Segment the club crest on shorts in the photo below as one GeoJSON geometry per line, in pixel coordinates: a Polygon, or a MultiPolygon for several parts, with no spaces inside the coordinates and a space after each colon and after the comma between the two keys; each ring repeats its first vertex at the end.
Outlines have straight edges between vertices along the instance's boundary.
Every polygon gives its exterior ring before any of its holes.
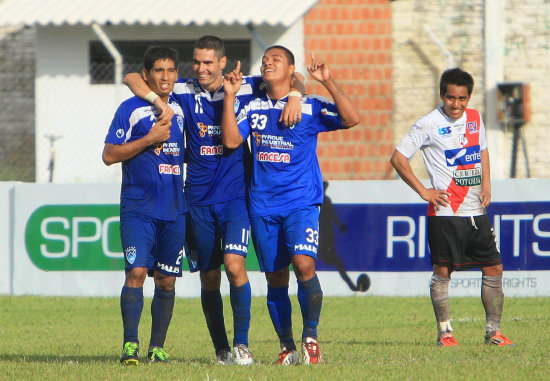
{"type": "Polygon", "coordinates": [[[126,260],[127,260],[129,264],[133,264],[136,258],[136,248],[133,246],[129,247],[124,249],[126,260]]]}

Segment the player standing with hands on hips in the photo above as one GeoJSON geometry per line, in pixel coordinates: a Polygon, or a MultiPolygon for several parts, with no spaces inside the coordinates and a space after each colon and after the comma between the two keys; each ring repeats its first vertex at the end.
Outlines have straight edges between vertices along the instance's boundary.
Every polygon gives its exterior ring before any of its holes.
{"type": "Polygon", "coordinates": [[[171,48],[151,47],[145,52],[143,76],[156,97],[173,109],[175,115],[170,119],[160,119],[156,108],[144,100],[134,97],[123,102],[117,110],[105,140],[103,159],[106,165],[122,162],[122,176],[120,210],[120,232],[125,261],[125,282],[121,292],[120,301],[124,332],[123,350],[120,362],[124,364],[139,364],[138,327],[143,307],[143,284],[148,274],[154,276],[155,290],[151,306],[152,324],[148,360],[152,362],[168,362],[168,355],[163,348],[174,305],[176,277],[181,277],[181,262],[185,253],[185,237],[187,208],[183,192],[183,169],[184,155],[183,132],[184,121],[181,107],[169,98],[177,78],[178,53],[171,48]]]}
{"type": "Polygon", "coordinates": [[[485,343],[499,346],[512,345],[511,341],[500,333],[500,325],[503,309],[502,275],[503,271],[501,257],[491,223],[486,211],[491,199],[490,165],[483,121],[478,111],[467,108],[473,89],[474,81],[471,75],[458,68],[445,70],[440,79],[440,96],[443,104],[417,121],[395,149],[390,161],[402,179],[428,203],[428,236],[433,272],[430,284],[430,292],[438,328],[437,344],[444,347],[458,345],[451,326],[448,289],[452,271],[481,268],[482,274],[481,298],[486,314],[486,328],[485,343]],[[426,188],[415,175],[408,160],[420,149],[431,181],[432,188],[426,188]]]}
{"type": "Polygon", "coordinates": [[[322,303],[322,290],[315,269],[318,245],[319,219],[319,208],[323,201],[323,189],[322,178],[316,154],[317,135],[322,132],[349,128],[359,123],[359,113],[349,97],[337,87],[327,64],[313,57],[308,69],[313,78],[323,84],[334,99],[334,104],[319,96],[306,96],[301,99],[302,115],[301,122],[286,128],[278,119],[291,91],[291,81],[295,69],[293,53],[283,46],[272,46],[266,50],[262,59],[261,74],[266,85],[266,95],[248,102],[236,119],[233,107],[242,79],[239,62],[234,71],[224,78],[225,97],[222,124],[223,145],[233,150],[251,135],[253,167],[248,199],[253,243],[257,253],[261,271],[265,273],[268,285],[267,304],[271,319],[279,338],[281,350],[277,363],[283,365],[297,364],[299,360],[292,332],[291,305],[288,293],[289,279],[289,266],[292,262],[298,283],[298,297],[303,319],[302,345],[303,363],[308,364],[321,363],[322,359],[317,332],[322,303]]]}

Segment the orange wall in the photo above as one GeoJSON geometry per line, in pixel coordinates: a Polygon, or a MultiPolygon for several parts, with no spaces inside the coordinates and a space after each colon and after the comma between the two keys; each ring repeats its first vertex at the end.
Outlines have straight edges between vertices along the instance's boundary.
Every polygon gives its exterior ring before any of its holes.
{"type": "MultiPolygon", "coordinates": [[[[389,0],[320,0],[309,12],[304,19],[306,62],[310,62],[311,53],[324,58],[329,64],[333,75],[339,85],[354,101],[361,113],[361,123],[350,130],[327,133],[319,135],[318,155],[322,171],[325,179],[385,179],[391,176],[388,160],[393,148],[391,121],[393,110],[392,35],[391,8],[389,0]]],[[[322,85],[309,78],[307,84],[307,92],[330,97],[322,85]]]]}

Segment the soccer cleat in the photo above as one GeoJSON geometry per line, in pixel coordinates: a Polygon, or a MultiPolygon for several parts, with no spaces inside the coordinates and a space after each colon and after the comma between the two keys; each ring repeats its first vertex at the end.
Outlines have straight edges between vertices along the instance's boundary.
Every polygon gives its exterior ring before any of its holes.
{"type": "Polygon", "coordinates": [[[134,342],[127,342],[123,344],[123,350],[120,359],[121,364],[128,365],[137,365],[139,362],[139,353],[138,344],[134,342]]]}
{"type": "Polygon", "coordinates": [[[302,360],[303,364],[318,364],[323,362],[319,344],[316,338],[307,337],[303,340],[302,345],[302,360]]]}
{"type": "Polygon", "coordinates": [[[439,346],[445,347],[456,346],[458,345],[458,343],[451,332],[448,332],[438,339],[437,344],[439,346]]]}
{"type": "Polygon", "coordinates": [[[216,354],[216,363],[219,365],[229,365],[234,364],[234,363],[231,352],[228,350],[223,349],[223,350],[218,351],[216,354]]]}
{"type": "Polygon", "coordinates": [[[148,362],[155,362],[168,363],[170,362],[169,357],[170,357],[163,348],[158,347],[154,347],[149,350],[147,357],[148,362]]]}
{"type": "Polygon", "coordinates": [[[516,344],[512,342],[506,337],[501,334],[500,331],[494,331],[496,332],[487,333],[485,337],[485,344],[500,346],[514,345],[516,344]]]}
{"type": "Polygon", "coordinates": [[[235,364],[240,365],[249,365],[253,364],[254,360],[253,361],[253,356],[247,345],[243,344],[237,344],[233,349],[233,360],[235,364]]]}
{"type": "Polygon", "coordinates": [[[299,357],[298,353],[295,349],[289,350],[285,347],[283,345],[281,353],[278,355],[277,365],[297,365],[299,362],[299,357]]]}

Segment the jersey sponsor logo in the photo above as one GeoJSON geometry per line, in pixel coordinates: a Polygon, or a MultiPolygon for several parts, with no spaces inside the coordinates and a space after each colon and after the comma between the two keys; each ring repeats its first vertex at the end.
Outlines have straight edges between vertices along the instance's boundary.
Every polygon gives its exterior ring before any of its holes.
{"type": "Polygon", "coordinates": [[[450,124],[449,126],[439,127],[438,125],[438,132],[440,136],[450,135],[452,133],[450,124]]]}
{"type": "Polygon", "coordinates": [[[285,141],[283,136],[264,134],[260,134],[257,132],[253,132],[252,134],[254,138],[255,143],[257,147],[263,146],[268,147],[272,149],[283,150],[293,150],[294,148],[293,143],[285,141]]]}
{"type": "Polygon", "coordinates": [[[338,114],[334,112],[328,111],[327,108],[323,108],[322,110],[321,108],[321,113],[322,115],[335,116],[335,117],[339,115],[338,114]]]}
{"type": "Polygon", "coordinates": [[[481,162],[481,154],[479,145],[475,145],[477,146],[466,147],[459,149],[446,150],[445,154],[447,166],[454,166],[474,164],[481,162]]]}
{"type": "Polygon", "coordinates": [[[288,153],[266,152],[257,152],[256,157],[257,161],[262,162],[277,162],[290,163],[290,156],[288,153]]]}
{"type": "Polygon", "coordinates": [[[122,138],[124,135],[124,129],[121,128],[117,130],[116,133],[116,137],[118,138],[122,138]]]}
{"type": "Polygon", "coordinates": [[[249,252],[248,251],[248,247],[246,245],[238,244],[226,244],[225,247],[225,251],[230,251],[228,252],[235,251],[239,251],[245,253],[249,252]]]}
{"type": "Polygon", "coordinates": [[[205,137],[206,135],[211,136],[221,136],[221,126],[217,126],[207,125],[201,122],[198,122],[197,125],[199,129],[199,133],[200,137],[205,137]]]}
{"type": "Polygon", "coordinates": [[[135,246],[131,246],[129,247],[124,249],[124,254],[129,264],[133,264],[136,258],[137,251],[136,250],[135,246]]]}
{"type": "Polygon", "coordinates": [[[467,122],[466,128],[471,132],[469,133],[479,133],[479,128],[476,120],[472,122],[467,122]]]}
{"type": "Polygon", "coordinates": [[[166,272],[177,274],[181,271],[180,270],[179,267],[175,266],[168,265],[161,263],[157,263],[157,268],[166,272]]]}
{"type": "Polygon", "coordinates": [[[453,178],[456,185],[461,186],[475,186],[481,184],[481,168],[473,168],[471,169],[455,170],[453,173],[453,178]]]}
{"type": "Polygon", "coordinates": [[[161,164],[159,164],[159,174],[179,175],[181,174],[181,169],[179,165],[161,164]]]}
{"type": "Polygon", "coordinates": [[[180,152],[180,148],[177,142],[171,142],[167,143],[164,143],[162,147],[162,150],[164,154],[168,155],[179,156],[180,152]]]}
{"type": "Polygon", "coordinates": [[[157,156],[159,156],[161,151],[162,151],[163,145],[162,143],[158,143],[160,144],[155,144],[154,147],[154,151],[157,156]]]}
{"type": "Polygon", "coordinates": [[[296,251],[300,250],[301,251],[311,251],[309,252],[317,253],[317,246],[309,244],[297,244],[294,246],[294,250],[296,251]]]}
{"type": "Polygon", "coordinates": [[[218,145],[216,146],[201,146],[200,149],[200,153],[203,157],[204,156],[223,155],[223,145],[218,145]]]}

